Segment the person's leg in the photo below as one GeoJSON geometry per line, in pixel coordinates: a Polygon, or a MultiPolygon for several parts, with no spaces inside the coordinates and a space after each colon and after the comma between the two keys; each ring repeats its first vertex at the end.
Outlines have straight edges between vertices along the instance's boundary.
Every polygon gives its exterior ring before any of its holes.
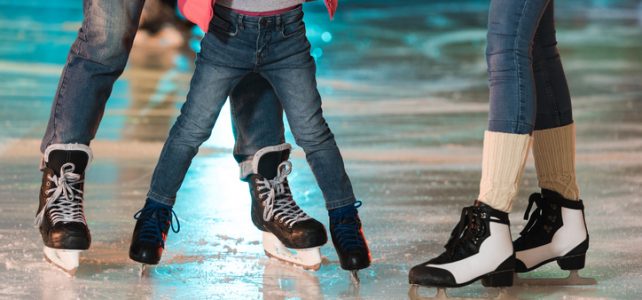
{"type": "Polygon", "coordinates": [[[88,145],[94,137],[102,117],[106,101],[109,97],[114,83],[124,70],[138,26],[139,19],[145,0],[84,0],[84,19],[76,40],[72,46],[62,73],[52,106],[50,118],[46,131],[41,144],[41,150],[43,154],[49,145],[75,143],[88,145]]]}
{"type": "Polygon", "coordinates": [[[579,200],[579,188],[576,181],[575,168],[575,126],[573,120],[570,94],[557,46],[554,16],[554,5],[552,0],[543,16],[536,34],[533,49],[533,64],[537,94],[537,114],[533,139],[533,151],[539,186],[540,188],[554,191],[571,200],[579,200]]]}
{"type": "Polygon", "coordinates": [[[519,185],[531,142],[530,135],[535,125],[536,100],[532,61],[532,46],[539,22],[550,0],[493,0],[490,7],[488,23],[487,48],[486,52],[487,58],[490,92],[490,103],[488,131],[485,132],[482,165],[482,175],[478,200],[498,210],[509,212],[513,201],[519,189],[519,185]]]}
{"type": "Polygon", "coordinates": [[[483,286],[512,286],[515,261],[508,216],[513,199],[516,195],[530,145],[530,134],[533,130],[535,109],[535,94],[531,54],[532,42],[540,20],[549,0],[491,0],[488,23],[487,58],[490,87],[490,105],[488,131],[484,134],[482,165],[482,177],[480,181],[480,193],[474,205],[464,208],[459,224],[454,229],[446,246],[446,252],[435,258],[411,268],[409,278],[411,283],[442,287],[464,286],[481,278],[483,286]]]}
{"type": "MultiPolygon", "coordinates": [[[[552,260],[557,260],[558,265],[565,270],[583,269],[589,240],[583,212],[584,206],[579,197],[579,190],[575,177],[575,127],[573,122],[570,95],[557,47],[554,19],[554,2],[551,0],[540,22],[535,38],[533,50],[533,64],[537,94],[537,118],[533,135],[533,151],[539,186],[543,192],[531,195],[525,216],[530,217],[528,223],[513,244],[516,254],[516,272],[531,271],[543,263],[552,260]],[[528,216],[533,203],[537,205],[534,212],[528,216]]],[[[571,284],[589,284],[595,281],[576,278],[562,283],[571,284]]]]}
{"type": "Polygon", "coordinates": [[[345,170],[343,160],[333,135],[322,114],[321,98],[317,89],[315,63],[309,52],[311,47],[305,35],[305,26],[302,20],[303,13],[296,10],[284,14],[277,20],[282,23],[282,27],[270,33],[271,39],[263,49],[267,49],[267,54],[262,60],[261,73],[271,84],[281,102],[297,144],[303,148],[310,166],[325,199],[330,218],[330,232],[343,269],[354,271],[368,267],[370,263],[370,253],[361,228],[361,223],[356,209],[360,204],[355,198],[350,180],[345,170]]]}
{"type": "Polygon", "coordinates": [[[76,40],[72,46],[55,95],[48,125],[41,144],[43,177],[36,221],[42,236],[47,258],[67,271],[74,272],[79,262],[78,251],[90,248],[91,238],[83,210],[84,174],[92,159],[91,149],[87,146],[95,135],[114,82],[124,69],[138,24],[144,0],[84,0],[84,20],[76,40]]]}
{"type": "Polygon", "coordinates": [[[255,153],[264,147],[279,145],[285,143],[283,117],[283,109],[270,84],[257,73],[250,73],[230,92],[230,106],[232,118],[232,126],[235,138],[234,157],[239,164],[241,171],[241,179],[245,179],[252,171],[251,162],[255,153]]]}
{"type": "Polygon", "coordinates": [[[161,258],[167,234],[172,223],[173,207],[178,190],[182,184],[189,167],[201,144],[209,138],[218,116],[231,90],[251,69],[251,56],[253,49],[246,41],[252,37],[239,31],[236,20],[217,12],[216,16],[212,19],[210,29],[202,41],[202,48],[196,59],[196,68],[190,84],[190,89],[180,114],[170,131],[153,174],[145,205],[135,216],[137,220],[132,237],[129,254],[131,259],[144,264],[157,264],[161,258]]]}

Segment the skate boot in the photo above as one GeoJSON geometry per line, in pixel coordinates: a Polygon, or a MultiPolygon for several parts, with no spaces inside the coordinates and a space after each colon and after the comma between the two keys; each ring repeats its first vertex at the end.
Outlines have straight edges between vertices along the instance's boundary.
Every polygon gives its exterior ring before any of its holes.
{"type": "Polygon", "coordinates": [[[88,146],[80,144],[53,144],[46,148],[43,157],[42,164],[43,178],[39,198],[39,206],[35,220],[43,239],[45,259],[72,275],[76,272],[79,263],[79,254],[90,247],[91,238],[83,210],[84,174],[92,158],[92,152],[88,146]]]}
{"type": "MultiPolygon", "coordinates": [[[[426,262],[415,266],[409,271],[409,284],[438,288],[438,294],[445,294],[443,289],[447,287],[459,287],[468,285],[481,278],[483,286],[490,287],[512,286],[513,282],[513,277],[515,258],[512,246],[509,221],[507,213],[494,209],[480,202],[476,202],[474,206],[464,208],[459,223],[454,229],[445,247],[446,251],[437,257],[426,262]]],[[[413,286],[410,291],[416,293],[417,286],[413,286]]]]}
{"type": "Polygon", "coordinates": [[[334,209],[329,212],[330,220],[330,229],[332,240],[340,260],[340,264],[342,269],[350,271],[353,282],[358,285],[360,281],[358,275],[358,270],[368,268],[371,262],[371,255],[365,238],[362,229],[361,223],[357,209],[362,204],[359,200],[355,205],[351,205],[334,209]]]}
{"type": "Polygon", "coordinates": [[[575,201],[566,199],[554,191],[543,189],[541,194],[537,193],[531,195],[524,217],[528,222],[517,240],[513,243],[516,255],[516,272],[522,273],[531,271],[549,262],[556,261],[562,270],[571,270],[569,277],[564,279],[519,279],[519,284],[540,285],[588,285],[597,284],[593,278],[583,278],[578,275],[577,270],[584,268],[586,254],[589,244],[589,240],[584,215],[584,207],[582,201],[575,201]],[[528,216],[534,202],[537,208],[528,216]]]}
{"type": "Polygon", "coordinates": [[[180,229],[180,224],[176,215],[171,206],[165,205],[155,201],[148,199],[143,208],[136,213],[133,217],[137,220],[130,245],[129,256],[132,260],[142,263],[141,272],[142,276],[145,272],[146,265],[155,265],[159,263],[163,252],[167,235],[170,227],[174,233],[178,233],[180,229]],[[174,218],[178,227],[174,228],[174,218]]]}
{"type": "Polygon", "coordinates": [[[288,159],[291,147],[288,143],[279,145],[263,148],[254,155],[252,162],[252,172],[249,176],[249,183],[252,200],[251,214],[254,225],[263,232],[263,244],[266,255],[310,270],[319,270],[321,263],[321,257],[319,248],[327,242],[327,235],[323,225],[303,212],[293,199],[287,179],[287,175],[291,172],[292,167],[288,159]]]}

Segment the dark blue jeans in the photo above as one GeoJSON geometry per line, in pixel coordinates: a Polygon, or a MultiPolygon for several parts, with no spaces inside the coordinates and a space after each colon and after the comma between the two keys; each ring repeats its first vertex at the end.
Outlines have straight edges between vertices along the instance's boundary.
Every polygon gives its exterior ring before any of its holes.
{"type": "Polygon", "coordinates": [[[490,90],[490,108],[488,129],[492,131],[519,134],[527,134],[535,130],[554,128],[573,123],[570,95],[557,47],[554,18],[554,0],[491,0],[488,24],[487,47],[486,51],[490,90]]]}
{"type": "MultiPolygon", "coordinates": [[[[41,146],[42,153],[50,144],[78,143],[88,145],[94,138],[104,112],[106,102],[110,95],[114,83],[125,68],[137,29],[144,0],[84,0],[84,19],[76,40],[70,50],[53,103],[49,122],[41,146]]],[[[281,105],[268,82],[258,74],[249,74],[230,93],[233,126],[236,140],[234,155],[237,161],[241,162],[250,157],[260,148],[284,143],[284,135],[281,105]]]]}
{"type": "MultiPolygon", "coordinates": [[[[317,89],[315,63],[310,54],[310,45],[306,37],[301,7],[279,15],[266,17],[254,17],[241,15],[221,6],[217,6],[208,32],[202,41],[202,50],[197,56],[195,72],[187,98],[165,144],[153,175],[148,198],[170,205],[175,202],[175,198],[193,158],[197,153],[200,145],[208,139],[222,107],[230,91],[249,75],[255,73],[267,80],[277,96],[285,112],[297,144],[303,148],[308,162],[324,196],[327,209],[354,204],[355,200],[350,181],[344,169],[344,163],[334,138],[322,114],[321,99],[317,89]]],[[[257,122],[246,126],[265,126],[257,122]]]]}

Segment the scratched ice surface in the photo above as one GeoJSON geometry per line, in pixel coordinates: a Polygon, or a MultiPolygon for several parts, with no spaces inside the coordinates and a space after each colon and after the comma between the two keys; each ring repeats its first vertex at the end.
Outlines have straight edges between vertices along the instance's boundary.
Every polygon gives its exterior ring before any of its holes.
{"type": "MultiPolygon", "coordinates": [[[[93,239],[92,248],[82,254],[81,266],[75,278],[69,278],[46,263],[42,257],[40,237],[33,225],[40,179],[38,147],[61,69],[81,18],[81,0],[17,1],[0,0],[0,298],[91,299],[102,298],[211,299],[408,299],[407,273],[410,267],[439,253],[459,215],[459,209],[475,199],[479,177],[481,144],[487,110],[487,94],[484,52],[487,1],[462,0],[458,1],[343,1],[334,22],[328,22],[320,2],[306,6],[308,33],[318,65],[319,84],[327,117],[340,145],[358,197],[365,202],[361,214],[374,259],[372,267],[361,272],[361,288],[352,288],[347,273],[340,269],[331,244],[321,248],[328,261],[318,272],[303,271],[269,260],[263,254],[259,233],[250,222],[248,186],[236,179],[238,170],[230,154],[233,143],[228,112],[223,112],[214,133],[195,160],[178,197],[176,209],[181,223],[180,234],[170,234],[162,263],[143,278],[138,278],[138,266],[126,257],[135,214],[142,204],[159,150],[185,96],[193,67],[190,49],[156,49],[150,46],[135,46],[126,72],[116,84],[93,149],[96,157],[87,175],[86,212],[93,239]]],[[[596,278],[600,284],[590,287],[510,288],[508,295],[525,299],[593,298],[638,299],[642,296],[642,196],[642,4],[635,0],[557,1],[558,38],[573,97],[578,134],[578,178],[586,205],[591,244],[584,275],[596,278]]],[[[295,170],[290,179],[296,199],[304,209],[327,225],[327,217],[319,191],[299,148],[293,158],[295,170]]],[[[531,160],[511,219],[515,237],[526,222],[521,219],[527,196],[537,188],[531,160]]],[[[477,284],[451,291],[452,295],[484,298],[498,294],[477,284]]],[[[531,274],[535,277],[565,276],[553,263],[531,274]]]]}

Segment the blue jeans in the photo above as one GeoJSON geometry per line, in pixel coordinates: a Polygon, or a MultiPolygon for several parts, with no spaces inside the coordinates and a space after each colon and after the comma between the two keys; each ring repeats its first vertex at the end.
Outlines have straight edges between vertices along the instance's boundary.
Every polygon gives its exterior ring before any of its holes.
{"type": "MultiPolygon", "coordinates": [[[[88,145],[94,138],[104,112],[106,102],[110,95],[114,83],[124,70],[138,26],[140,16],[143,6],[144,0],[84,0],[84,19],[76,40],[70,50],[53,103],[49,122],[41,146],[42,153],[50,144],[78,143],[88,145]]],[[[239,163],[253,155],[258,149],[283,143],[284,139],[282,115],[282,108],[271,87],[266,80],[257,75],[249,75],[230,93],[232,113],[233,127],[235,131],[236,143],[234,150],[235,157],[239,163]],[[247,126],[252,124],[261,124],[261,126],[247,126]]]]}
{"type": "MultiPolygon", "coordinates": [[[[277,96],[285,112],[297,144],[303,148],[308,162],[326,201],[326,207],[330,209],[353,204],[355,200],[350,181],[344,169],[344,163],[334,138],[322,114],[321,99],[317,89],[315,63],[310,54],[310,45],[306,37],[301,6],[280,15],[265,17],[254,17],[241,15],[221,6],[217,6],[208,32],[202,41],[202,50],[197,56],[195,72],[187,98],[165,144],[153,175],[148,197],[153,200],[172,205],[193,158],[197,153],[200,145],[209,138],[213,127],[230,90],[249,74],[256,73],[267,80],[277,96]]],[[[247,126],[264,126],[259,123],[247,126]]]]}
{"type": "Polygon", "coordinates": [[[554,0],[491,0],[488,24],[487,47],[486,51],[490,90],[490,108],[488,129],[492,131],[519,134],[528,134],[532,131],[559,127],[573,123],[570,95],[557,47],[554,19],[554,0]]]}

